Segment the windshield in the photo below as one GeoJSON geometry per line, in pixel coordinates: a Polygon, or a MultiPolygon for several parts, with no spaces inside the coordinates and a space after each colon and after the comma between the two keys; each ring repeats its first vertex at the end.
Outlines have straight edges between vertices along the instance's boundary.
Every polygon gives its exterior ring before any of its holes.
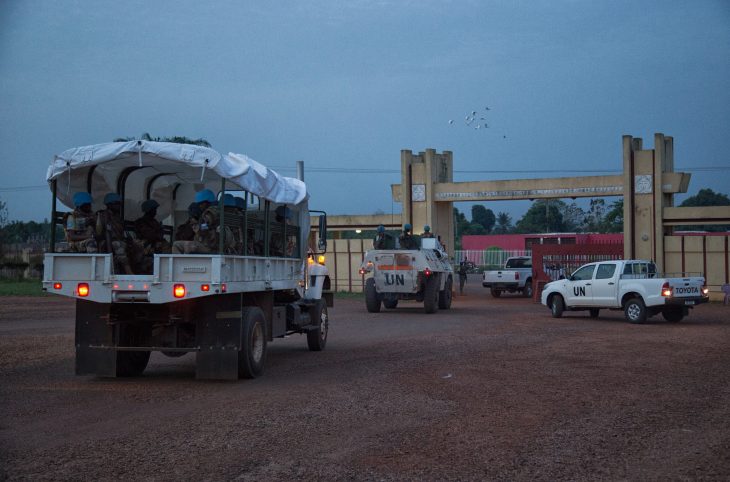
{"type": "Polygon", "coordinates": [[[514,258],[508,260],[505,267],[509,269],[510,268],[531,268],[532,266],[531,258],[514,258]]]}

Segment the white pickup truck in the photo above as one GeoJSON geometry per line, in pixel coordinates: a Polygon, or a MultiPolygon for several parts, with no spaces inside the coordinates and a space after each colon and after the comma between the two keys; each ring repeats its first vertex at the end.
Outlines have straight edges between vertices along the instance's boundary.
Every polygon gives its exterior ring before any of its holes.
{"type": "Polygon", "coordinates": [[[708,300],[708,290],[703,276],[687,276],[683,273],[676,277],[664,277],[657,273],[654,262],[643,260],[620,260],[595,262],[580,267],[570,277],[548,283],[544,288],[541,295],[541,303],[551,309],[552,317],[560,318],[564,311],[574,311],[587,310],[593,318],[598,317],[600,309],[623,310],[628,321],[632,323],[642,323],[649,317],[661,313],[666,321],[678,322],[688,314],[689,309],[708,300]]]}
{"type": "Polygon", "coordinates": [[[533,296],[532,273],[532,258],[528,256],[523,256],[519,257],[511,257],[506,260],[504,268],[499,270],[485,271],[483,274],[482,286],[489,288],[491,295],[496,298],[500,296],[502,292],[521,292],[523,296],[529,298],[533,296]]]}

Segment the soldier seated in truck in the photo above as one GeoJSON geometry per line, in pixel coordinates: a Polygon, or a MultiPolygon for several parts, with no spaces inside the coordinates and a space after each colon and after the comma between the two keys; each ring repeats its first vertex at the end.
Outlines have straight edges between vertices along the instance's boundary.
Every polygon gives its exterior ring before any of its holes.
{"type": "Polygon", "coordinates": [[[130,258],[138,262],[141,258],[141,244],[138,245],[134,240],[128,239],[124,230],[124,222],[121,217],[121,212],[122,200],[120,195],[116,193],[107,193],[104,198],[104,203],[107,209],[99,210],[96,215],[96,235],[99,240],[100,251],[113,253],[115,272],[130,274],[134,274],[130,258]]]}
{"type": "Polygon", "coordinates": [[[216,200],[215,194],[209,189],[205,189],[196,193],[195,197],[195,201],[201,213],[197,223],[193,227],[194,235],[192,240],[179,240],[174,242],[172,250],[174,254],[205,254],[217,252],[218,246],[217,230],[219,219],[218,206],[214,204],[216,200]]]}
{"type": "Polygon", "coordinates": [[[175,241],[193,241],[195,236],[195,232],[197,229],[198,221],[202,213],[197,202],[192,202],[188,207],[188,219],[175,230],[175,241]]]}
{"type": "Polygon", "coordinates": [[[295,230],[291,227],[292,211],[287,207],[282,205],[275,208],[275,226],[277,229],[271,234],[270,245],[270,256],[289,257],[295,255],[296,242],[294,234],[295,230]]]}
{"type": "Polygon", "coordinates": [[[157,210],[159,203],[153,199],[149,199],[142,203],[141,208],[143,215],[134,222],[134,227],[137,238],[137,240],[141,242],[143,254],[139,264],[135,267],[137,272],[147,274],[152,272],[154,253],[170,253],[171,247],[169,243],[164,238],[163,226],[156,218],[157,210]]]}
{"type": "Polygon", "coordinates": [[[88,192],[76,192],[73,197],[74,211],[64,217],[64,228],[67,244],[65,251],[80,253],[97,253],[97,243],[95,237],[95,222],[94,215],[91,208],[92,198],[88,192]]]}

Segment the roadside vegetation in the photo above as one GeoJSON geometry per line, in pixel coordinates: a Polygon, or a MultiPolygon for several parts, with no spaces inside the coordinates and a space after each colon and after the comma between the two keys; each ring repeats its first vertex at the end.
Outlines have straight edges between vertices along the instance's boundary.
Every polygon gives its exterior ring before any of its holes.
{"type": "Polygon", "coordinates": [[[47,296],[47,293],[42,291],[42,284],[40,280],[0,280],[0,297],[5,296],[47,296]]]}

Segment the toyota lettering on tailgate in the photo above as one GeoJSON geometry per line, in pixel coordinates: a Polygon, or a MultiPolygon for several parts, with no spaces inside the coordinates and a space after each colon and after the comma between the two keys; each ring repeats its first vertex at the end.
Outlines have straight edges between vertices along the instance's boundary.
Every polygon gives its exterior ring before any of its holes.
{"type": "Polygon", "coordinates": [[[698,287],[676,287],[675,286],[674,291],[676,295],[700,295],[700,292],[698,287]]]}

